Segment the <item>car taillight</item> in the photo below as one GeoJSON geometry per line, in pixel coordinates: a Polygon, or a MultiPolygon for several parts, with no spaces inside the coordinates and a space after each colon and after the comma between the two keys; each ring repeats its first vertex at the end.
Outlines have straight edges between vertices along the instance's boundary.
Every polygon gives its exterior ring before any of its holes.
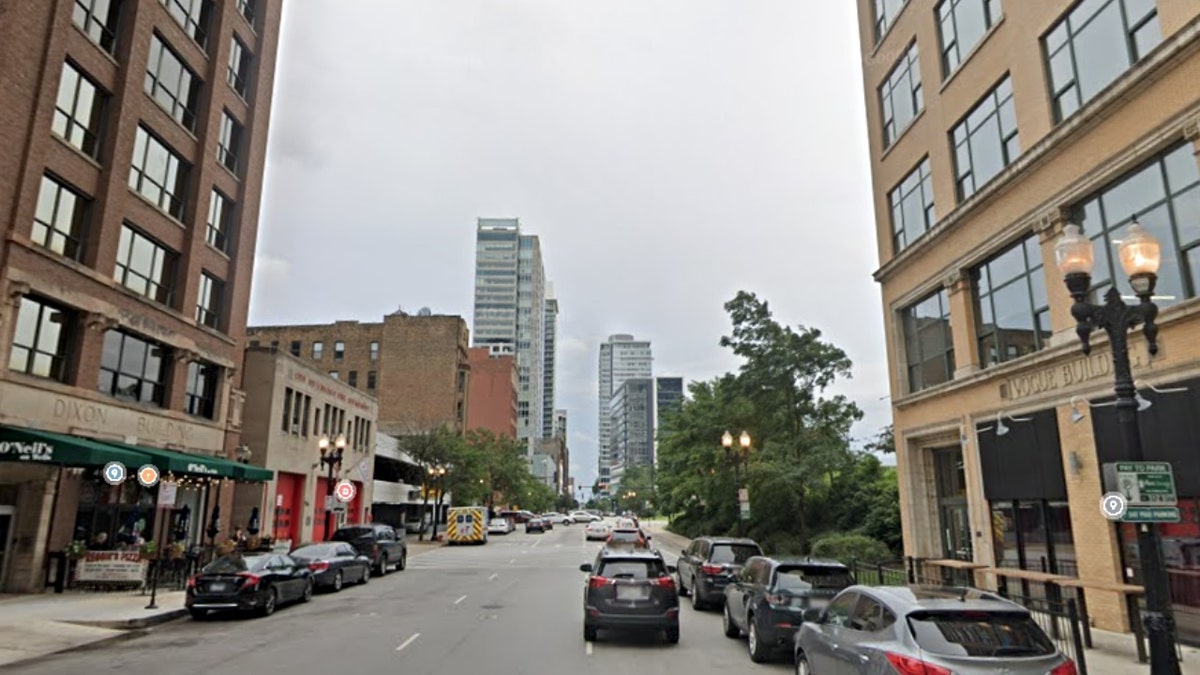
{"type": "Polygon", "coordinates": [[[721,565],[705,564],[700,567],[702,573],[709,574],[719,574],[724,571],[724,567],[721,565]]]}
{"type": "Polygon", "coordinates": [[[255,586],[260,582],[260,577],[254,574],[247,572],[241,572],[236,575],[244,580],[241,588],[247,588],[255,586]]]}
{"type": "Polygon", "coordinates": [[[194,589],[196,586],[198,575],[187,578],[187,589],[194,589]]]}
{"type": "Polygon", "coordinates": [[[651,580],[654,585],[664,588],[673,589],[675,588],[675,582],[672,576],[661,576],[651,580]]]}
{"type": "Polygon", "coordinates": [[[1068,660],[1051,670],[1049,675],[1078,675],[1078,671],[1073,660],[1068,659],[1068,660]]]}
{"type": "Polygon", "coordinates": [[[372,554],[374,555],[378,555],[379,551],[379,545],[377,544],[373,544],[372,547],[372,554]]]}
{"type": "Polygon", "coordinates": [[[323,572],[329,568],[329,563],[324,561],[319,561],[310,564],[309,569],[314,572],[323,572]]]}
{"type": "Polygon", "coordinates": [[[915,658],[889,652],[885,652],[885,656],[894,669],[901,675],[953,675],[952,671],[942,667],[931,664],[915,658]]]}
{"type": "Polygon", "coordinates": [[[599,576],[593,576],[589,578],[589,589],[599,589],[613,582],[612,580],[599,576]]]}
{"type": "Polygon", "coordinates": [[[788,604],[790,601],[790,597],[782,594],[765,594],[765,599],[768,603],[773,605],[788,604]]]}

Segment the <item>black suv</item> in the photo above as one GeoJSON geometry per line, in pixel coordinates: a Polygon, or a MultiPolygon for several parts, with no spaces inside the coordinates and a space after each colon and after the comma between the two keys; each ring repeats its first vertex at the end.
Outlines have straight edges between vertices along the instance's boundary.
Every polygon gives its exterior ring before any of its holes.
{"type": "Polygon", "coordinates": [[[725,588],[740,571],[749,558],[763,554],[760,546],[749,538],[701,537],[692,541],[691,545],[680,553],[677,575],[679,594],[685,596],[691,595],[693,607],[699,611],[711,605],[723,603],[725,588]]]}
{"type": "Polygon", "coordinates": [[[590,573],[584,594],[584,639],[590,642],[596,641],[599,629],[641,629],[653,631],[665,631],[667,642],[679,643],[679,603],[675,583],[670,574],[676,570],[667,564],[659,552],[650,550],[620,550],[602,549],[593,563],[580,565],[581,571],[590,573]]]}
{"type": "Polygon", "coordinates": [[[779,648],[792,645],[794,633],[802,626],[804,611],[809,608],[823,609],[836,594],[855,583],[849,569],[839,562],[811,560],[778,560],[766,557],[753,557],[748,560],[742,570],[726,588],[723,624],[725,636],[732,638],[740,637],[743,631],[747,634],[750,659],[755,662],[764,662],[779,648]]]}
{"type": "Polygon", "coordinates": [[[376,574],[381,576],[386,575],[390,567],[395,565],[398,570],[404,570],[406,566],[407,552],[407,545],[403,534],[396,531],[392,526],[382,523],[371,523],[363,525],[344,526],[335,531],[330,540],[350,543],[360,554],[369,557],[376,574]]]}

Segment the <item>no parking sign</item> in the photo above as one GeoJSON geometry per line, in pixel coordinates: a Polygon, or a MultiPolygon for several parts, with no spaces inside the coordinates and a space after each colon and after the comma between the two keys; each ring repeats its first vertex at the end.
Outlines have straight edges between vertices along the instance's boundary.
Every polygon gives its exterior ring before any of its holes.
{"type": "Polygon", "coordinates": [[[347,480],[342,480],[336,484],[334,493],[338,501],[345,503],[351,502],[356,495],[357,491],[355,485],[351,482],[347,480]]]}

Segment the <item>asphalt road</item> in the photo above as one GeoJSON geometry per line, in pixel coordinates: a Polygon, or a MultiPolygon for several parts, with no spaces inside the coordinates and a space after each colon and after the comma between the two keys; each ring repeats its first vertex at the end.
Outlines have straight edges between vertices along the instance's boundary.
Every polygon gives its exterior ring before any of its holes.
{"type": "MultiPolygon", "coordinates": [[[[270,618],[219,618],[201,622],[185,619],[155,628],[147,635],[93,649],[62,654],[6,670],[14,675],[64,675],[110,673],[129,675],[273,674],[302,675],[313,673],[436,675],[541,675],[551,673],[670,673],[791,672],[790,662],[756,665],[747,657],[745,641],[724,638],[719,611],[695,612],[685,598],[681,608],[681,641],[675,646],[655,639],[602,632],[596,644],[582,640],[582,595],[585,576],[577,566],[593,559],[600,543],[583,541],[582,526],[559,526],[545,535],[517,533],[492,538],[486,546],[440,548],[409,558],[409,569],[331,594],[318,594],[310,604],[282,607],[270,618]]],[[[664,555],[673,565],[675,557],[664,544],[664,555]]]]}

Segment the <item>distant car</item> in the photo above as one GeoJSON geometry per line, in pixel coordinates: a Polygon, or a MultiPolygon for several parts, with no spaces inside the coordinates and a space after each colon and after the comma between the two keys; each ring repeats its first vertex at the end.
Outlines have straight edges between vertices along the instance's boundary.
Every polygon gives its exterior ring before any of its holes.
{"type": "Polygon", "coordinates": [[[279,554],[241,555],[220,556],[187,581],[185,606],[193,619],[201,620],[212,610],[255,611],[264,617],[272,614],[279,604],[295,601],[308,602],[312,597],[315,586],[310,568],[298,564],[288,556],[279,554]]]}
{"type": "Polygon", "coordinates": [[[406,568],[407,546],[404,535],[389,525],[382,523],[368,523],[370,524],[345,526],[336,530],[329,540],[349,543],[359,552],[370,559],[376,573],[381,576],[385,576],[393,565],[400,571],[406,568]]]}
{"type": "Polygon", "coordinates": [[[493,518],[488,524],[488,534],[507,534],[513,531],[515,528],[511,520],[503,518],[493,518]]]}
{"type": "Polygon", "coordinates": [[[589,541],[596,540],[607,540],[611,530],[609,525],[601,520],[597,520],[588,523],[585,529],[585,539],[589,541]]]}
{"type": "Polygon", "coordinates": [[[553,524],[572,525],[575,521],[570,516],[559,513],[549,513],[542,516],[544,519],[548,519],[553,524]]]}
{"type": "Polygon", "coordinates": [[[577,523],[583,523],[601,521],[604,519],[597,515],[589,513],[585,511],[574,511],[569,514],[573,521],[577,523]]]}
{"type": "Polygon", "coordinates": [[[674,568],[666,564],[660,553],[646,550],[620,550],[602,549],[593,563],[580,565],[581,571],[589,573],[584,599],[584,640],[595,642],[601,629],[639,629],[649,631],[663,631],[669,643],[678,643],[680,635],[678,598],[672,574],[674,568]]]}
{"type": "Polygon", "coordinates": [[[693,540],[690,546],[682,551],[678,560],[677,580],[680,594],[684,596],[691,595],[693,607],[699,611],[713,604],[723,604],[725,588],[741,570],[746,561],[755,556],[763,555],[761,547],[752,539],[720,537],[700,537],[693,540]]]}
{"type": "Polygon", "coordinates": [[[794,640],[793,659],[797,673],[855,673],[863,675],[886,672],[921,673],[1004,673],[1008,675],[1077,675],[1076,664],[1056,647],[1025,608],[990,592],[967,588],[921,586],[874,587],[852,586],[839,593],[825,609],[809,608],[804,611],[804,622],[794,640]]]}
{"type": "Polygon", "coordinates": [[[544,533],[547,529],[546,523],[540,518],[535,517],[530,519],[525,522],[525,532],[530,533],[535,532],[540,533],[544,533]]]}
{"type": "Polygon", "coordinates": [[[618,527],[611,530],[606,540],[606,545],[611,548],[629,548],[644,549],[649,548],[649,539],[639,530],[635,528],[622,528],[618,527]]]}
{"type": "Polygon", "coordinates": [[[752,557],[725,590],[723,627],[726,637],[737,638],[746,633],[750,659],[757,663],[765,662],[782,647],[791,647],[795,633],[803,623],[803,611],[809,608],[823,609],[837,593],[855,583],[849,569],[838,561],[778,560],[767,557],[752,557]]]}
{"type": "Polygon", "coordinates": [[[306,544],[293,549],[289,555],[299,565],[307,566],[312,572],[316,586],[329,588],[336,592],[340,591],[346,582],[368,583],[371,572],[371,559],[358,553],[350,544],[343,542],[326,542],[320,543],[306,544]]]}
{"type": "Polygon", "coordinates": [[[553,530],[554,522],[544,514],[536,516],[542,522],[544,529],[548,531],[553,530]]]}

